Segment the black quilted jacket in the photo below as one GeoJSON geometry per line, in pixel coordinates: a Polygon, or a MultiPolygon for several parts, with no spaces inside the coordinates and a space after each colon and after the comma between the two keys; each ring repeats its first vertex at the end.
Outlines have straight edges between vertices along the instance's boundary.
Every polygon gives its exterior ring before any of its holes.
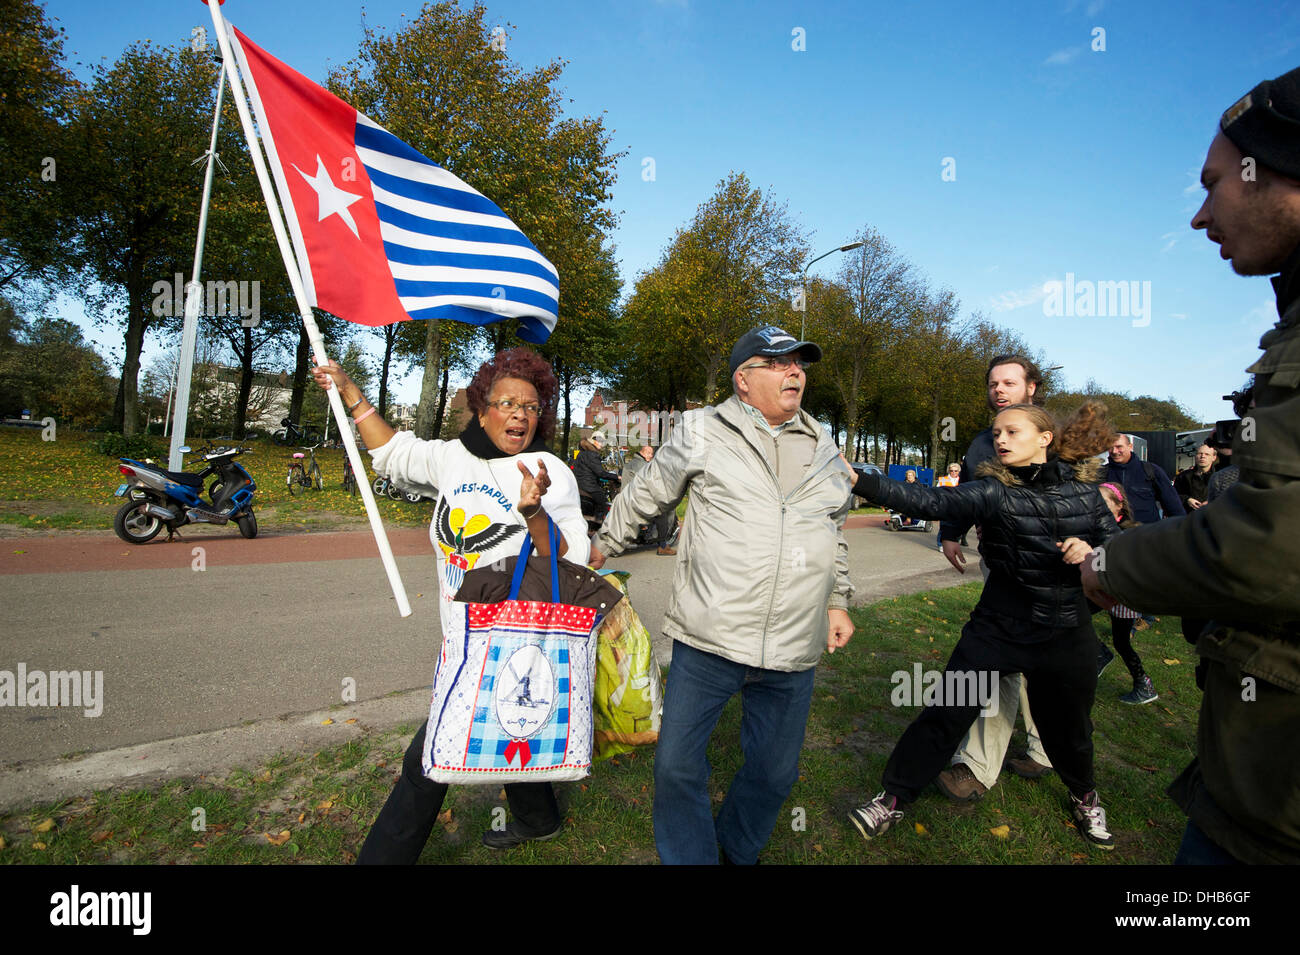
{"type": "Polygon", "coordinates": [[[1073,628],[1089,618],[1077,567],[1065,563],[1056,544],[1072,536],[1098,546],[1119,531],[1097,488],[1102,466],[1091,460],[1072,465],[1055,458],[1043,465],[1009,468],[994,460],[979,467],[979,476],[988,478],[945,489],[894,481],[873,473],[860,475],[852,492],[896,511],[932,520],[976,522],[982,526],[981,553],[991,572],[979,602],[987,608],[1052,629],[1073,628]]]}

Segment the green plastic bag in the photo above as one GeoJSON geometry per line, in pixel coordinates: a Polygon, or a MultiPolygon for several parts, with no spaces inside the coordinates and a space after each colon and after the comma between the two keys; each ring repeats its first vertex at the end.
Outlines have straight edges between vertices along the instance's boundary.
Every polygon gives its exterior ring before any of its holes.
{"type": "MultiPolygon", "coordinates": [[[[633,608],[629,596],[617,604],[598,629],[598,645],[594,695],[594,761],[602,760],[656,742],[659,734],[663,692],[662,676],[654,657],[650,635],[633,608]]],[[[604,579],[627,595],[628,571],[603,572],[604,579]]]]}

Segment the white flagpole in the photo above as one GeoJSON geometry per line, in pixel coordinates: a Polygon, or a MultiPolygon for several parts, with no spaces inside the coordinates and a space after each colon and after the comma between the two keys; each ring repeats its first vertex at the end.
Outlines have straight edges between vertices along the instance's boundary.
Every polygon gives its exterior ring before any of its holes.
{"type": "MultiPolygon", "coordinates": [[[[307,299],[301,276],[285,228],[281,212],[257,138],[225,21],[219,10],[219,3],[204,1],[209,6],[218,40],[220,44],[234,99],[292,289],[304,322],[317,366],[328,362],[324,344],[307,299]]],[[[362,478],[358,484],[381,558],[401,616],[410,616],[411,610],[370,485],[362,478]]],[[[354,473],[364,478],[366,471],[337,388],[331,386],[326,394],[354,473]]]]}
{"type": "Polygon", "coordinates": [[[176,380],[176,400],[169,454],[168,470],[179,471],[183,470],[183,454],[180,449],[185,442],[198,316],[202,301],[202,287],[199,281],[201,269],[211,191],[217,157],[216,147],[226,74],[224,67],[220,73],[206,169],[191,280],[187,286],[181,348],[176,380]]]}

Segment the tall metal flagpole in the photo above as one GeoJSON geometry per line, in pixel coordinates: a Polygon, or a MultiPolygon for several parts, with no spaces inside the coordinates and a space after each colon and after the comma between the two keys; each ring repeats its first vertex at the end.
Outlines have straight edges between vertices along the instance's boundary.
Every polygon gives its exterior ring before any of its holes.
{"type": "MultiPolygon", "coordinates": [[[[217,37],[221,47],[235,102],[274,231],[317,365],[325,365],[327,359],[324,343],[307,300],[301,277],[254,127],[225,21],[219,10],[220,4],[203,0],[209,7],[217,37]]],[[[411,610],[369,482],[361,479],[358,484],[374,536],[401,616],[410,616],[411,610]]],[[[364,476],[366,472],[337,388],[331,384],[327,396],[349,460],[355,474],[364,476]]]]}
{"type": "Polygon", "coordinates": [[[183,470],[183,455],[180,449],[185,443],[187,418],[197,331],[198,314],[202,303],[202,287],[199,281],[204,247],[208,212],[215,165],[217,161],[216,145],[226,77],[224,64],[220,74],[206,169],[191,280],[186,287],[186,294],[182,341],[177,375],[176,396],[168,468],[174,471],[183,470]]]}

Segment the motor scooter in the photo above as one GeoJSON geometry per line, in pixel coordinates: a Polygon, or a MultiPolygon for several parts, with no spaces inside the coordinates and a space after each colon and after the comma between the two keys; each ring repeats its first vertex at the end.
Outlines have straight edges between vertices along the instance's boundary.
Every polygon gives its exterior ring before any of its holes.
{"type": "MultiPolygon", "coordinates": [[[[144,462],[123,458],[119,470],[128,480],[117,488],[114,496],[127,498],[114,517],[114,531],[127,543],[142,544],[149,542],[165,527],[170,541],[181,526],[193,523],[225,524],[234,520],[243,538],[251,539],[257,536],[257,523],[252,504],[256,485],[251,475],[233,459],[251,449],[245,447],[207,447],[198,452],[205,464],[197,473],[169,471],[150,461],[144,462]],[[208,499],[203,498],[205,480],[211,476],[216,476],[208,488],[208,499]]],[[[190,447],[181,447],[182,453],[190,453],[190,447]]]]}

